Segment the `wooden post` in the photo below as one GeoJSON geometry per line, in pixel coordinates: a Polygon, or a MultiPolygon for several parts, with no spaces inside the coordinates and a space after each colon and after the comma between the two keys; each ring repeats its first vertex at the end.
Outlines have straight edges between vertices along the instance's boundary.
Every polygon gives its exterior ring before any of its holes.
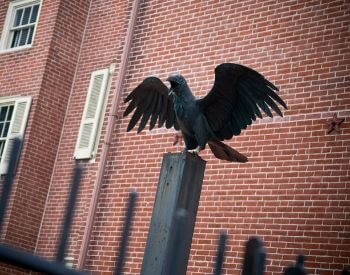
{"type": "Polygon", "coordinates": [[[182,236],[177,248],[176,254],[182,256],[177,259],[177,265],[178,275],[182,275],[186,273],[187,265],[198,206],[206,162],[198,156],[186,152],[184,153],[169,153],[164,155],[158,185],[145,252],[141,270],[141,275],[167,275],[170,261],[172,245],[177,230],[176,215],[178,209],[184,209],[186,214],[186,218],[181,220],[182,236]]]}

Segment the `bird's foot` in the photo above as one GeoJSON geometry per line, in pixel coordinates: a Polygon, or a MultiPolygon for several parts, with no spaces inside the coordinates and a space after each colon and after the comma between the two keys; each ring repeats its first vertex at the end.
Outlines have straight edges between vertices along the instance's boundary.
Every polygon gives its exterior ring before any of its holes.
{"type": "Polygon", "coordinates": [[[196,149],[191,150],[187,150],[188,152],[196,155],[199,155],[200,150],[198,146],[196,149]]]}

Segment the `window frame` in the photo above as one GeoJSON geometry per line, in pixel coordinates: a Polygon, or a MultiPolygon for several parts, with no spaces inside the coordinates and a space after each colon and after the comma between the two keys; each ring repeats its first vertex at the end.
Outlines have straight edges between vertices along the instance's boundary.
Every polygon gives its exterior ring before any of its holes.
{"type": "Polygon", "coordinates": [[[8,100],[10,101],[4,101],[0,100],[0,109],[1,111],[2,107],[8,107],[8,110],[6,111],[5,120],[3,121],[0,120],[0,126],[3,122],[4,126],[0,127],[0,161],[1,164],[2,154],[5,155],[5,151],[6,143],[9,138],[10,133],[9,130],[9,126],[7,129],[7,133],[6,137],[2,137],[3,131],[5,131],[6,127],[6,123],[8,123],[8,125],[10,125],[12,121],[14,112],[15,102],[15,101],[8,100]],[[9,111],[11,106],[13,106],[12,111],[11,118],[12,119],[8,120],[9,111]],[[3,145],[1,145],[2,141],[3,143],[3,145]]]}
{"type": "Polygon", "coordinates": [[[3,154],[0,161],[0,175],[3,175],[7,173],[8,166],[9,162],[9,152],[11,145],[11,141],[15,138],[19,138],[23,140],[25,133],[30,111],[32,99],[31,96],[16,96],[14,97],[0,97],[0,105],[4,106],[5,105],[14,105],[14,107],[12,115],[8,132],[4,146],[3,154]]]}
{"type": "MultiPolygon", "coordinates": [[[[42,0],[15,0],[10,2],[8,8],[3,27],[0,40],[0,53],[5,53],[10,52],[27,49],[31,48],[33,45],[38,24],[42,5],[42,0]],[[12,48],[11,49],[9,45],[11,37],[11,31],[15,28],[19,27],[12,27],[15,19],[16,12],[19,8],[23,8],[29,6],[33,6],[39,4],[38,15],[37,13],[36,23],[30,23],[25,26],[34,25],[34,29],[31,43],[25,45],[12,48]]],[[[20,28],[24,28],[23,24],[20,28]]]]}

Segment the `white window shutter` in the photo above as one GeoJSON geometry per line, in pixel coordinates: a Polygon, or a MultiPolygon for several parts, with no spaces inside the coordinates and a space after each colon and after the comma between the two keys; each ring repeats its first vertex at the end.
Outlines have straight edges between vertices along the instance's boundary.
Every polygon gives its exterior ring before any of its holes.
{"type": "Polygon", "coordinates": [[[27,121],[30,107],[31,103],[31,97],[23,97],[16,99],[14,108],[13,115],[9,129],[8,138],[5,145],[2,159],[0,165],[0,174],[6,174],[7,172],[12,150],[13,144],[13,140],[16,138],[23,140],[23,138],[27,121]]]}
{"type": "Polygon", "coordinates": [[[75,159],[85,159],[92,158],[95,144],[96,140],[97,130],[98,130],[103,106],[108,83],[109,69],[103,69],[92,73],[89,86],[84,108],[82,119],[80,126],[77,142],[74,155],[75,159]]]}

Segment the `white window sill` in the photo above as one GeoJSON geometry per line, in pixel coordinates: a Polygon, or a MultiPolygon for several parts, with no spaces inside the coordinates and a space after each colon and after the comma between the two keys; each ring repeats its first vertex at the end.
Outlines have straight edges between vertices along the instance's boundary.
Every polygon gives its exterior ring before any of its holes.
{"type": "Polygon", "coordinates": [[[31,45],[27,45],[13,48],[7,49],[2,49],[0,50],[0,54],[2,54],[14,52],[18,51],[25,50],[32,48],[32,43],[31,45]]]}

